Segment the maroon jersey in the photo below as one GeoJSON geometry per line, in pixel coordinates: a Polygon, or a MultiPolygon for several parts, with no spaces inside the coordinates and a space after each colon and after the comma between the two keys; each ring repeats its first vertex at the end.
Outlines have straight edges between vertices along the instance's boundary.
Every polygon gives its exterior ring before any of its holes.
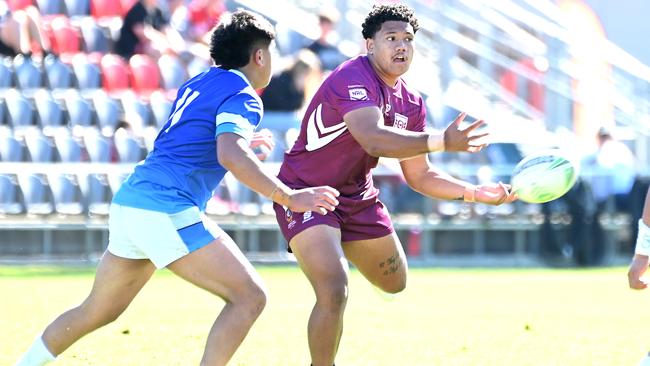
{"type": "Polygon", "coordinates": [[[384,125],[399,129],[421,132],[425,129],[425,107],[422,99],[416,92],[409,90],[405,82],[400,78],[395,87],[388,86],[378,77],[366,56],[359,56],[344,63],[331,73],[322,84],[312,99],[303,118],[299,137],[290,151],[286,153],[278,176],[284,183],[293,188],[327,185],[338,189],[343,197],[371,202],[375,202],[379,191],[373,186],[371,171],[377,164],[378,158],[368,154],[349,132],[343,118],[345,114],[355,109],[374,106],[380,108],[384,119],[384,125]]]}

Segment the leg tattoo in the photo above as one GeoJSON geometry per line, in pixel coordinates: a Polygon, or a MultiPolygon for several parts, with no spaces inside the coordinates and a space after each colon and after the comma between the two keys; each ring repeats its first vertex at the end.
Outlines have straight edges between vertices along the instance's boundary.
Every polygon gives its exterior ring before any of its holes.
{"type": "Polygon", "coordinates": [[[399,259],[399,253],[396,252],[396,253],[388,258],[384,261],[379,263],[379,268],[384,269],[383,274],[385,276],[387,276],[396,273],[401,266],[401,262],[399,259]]]}

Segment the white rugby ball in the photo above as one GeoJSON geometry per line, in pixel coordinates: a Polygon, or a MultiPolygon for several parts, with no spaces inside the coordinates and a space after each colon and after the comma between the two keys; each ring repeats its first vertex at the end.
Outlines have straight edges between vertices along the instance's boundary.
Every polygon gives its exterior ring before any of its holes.
{"type": "Polygon", "coordinates": [[[545,203],[556,199],[562,196],[570,190],[575,183],[578,176],[579,167],[577,163],[572,159],[566,153],[559,149],[551,149],[538,151],[527,156],[520,161],[513,170],[511,182],[512,189],[518,196],[520,200],[530,203],[545,203]]]}

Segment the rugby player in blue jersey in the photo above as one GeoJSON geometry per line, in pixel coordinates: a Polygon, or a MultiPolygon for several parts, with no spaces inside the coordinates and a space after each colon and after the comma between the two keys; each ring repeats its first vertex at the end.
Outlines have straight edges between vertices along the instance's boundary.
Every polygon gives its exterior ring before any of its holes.
{"type": "Polygon", "coordinates": [[[210,52],[216,66],[189,80],[180,88],[168,120],[159,133],[152,151],[143,163],[139,164],[114,196],[110,211],[108,247],[98,266],[93,287],[88,297],[78,306],[65,312],[53,321],[36,340],[17,365],[43,365],[52,360],[84,335],[114,320],[124,311],[157,268],[167,268],[180,277],[222,298],[226,304],[209,332],[201,365],[226,365],[263,309],[266,297],[260,278],[229,236],[206,218],[202,212],[225,173],[230,170],[238,180],[277,203],[297,212],[311,211],[323,214],[333,210],[337,204],[338,192],[330,186],[292,190],[275,177],[264,172],[260,163],[248,144],[263,115],[262,104],[255,90],[266,86],[270,80],[272,59],[270,49],[274,36],[272,26],[263,17],[240,9],[223,21],[212,33],[210,52]]]}

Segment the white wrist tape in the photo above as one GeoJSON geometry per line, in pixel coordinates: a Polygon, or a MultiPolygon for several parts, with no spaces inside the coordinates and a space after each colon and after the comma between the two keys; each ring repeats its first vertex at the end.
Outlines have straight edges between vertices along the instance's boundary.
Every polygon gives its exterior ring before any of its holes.
{"type": "Polygon", "coordinates": [[[637,254],[643,255],[650,256],[650,228],[644,223],[642,219],[640,219],[638,225],[638,234],[636,243],[635,252],[637,254]]]}
{"type": "Polygon", "coordinates": [[[444,151],[445,147],[444,140],[444,132],[430,132],[428,136],[427,143],[428,150],[431,152],[438,151],[444,151]]]}
{"type": "Polygon", "coordinates": [[[467,186],[464,188],[463,199],[466,202],[476,202],[476,194],[479,188],[478,186],[467,186]]]}
{"type": "MultiPolygon", "coordinates": [[[[398,161],[401,162],[417,158],[421,156],[424,156],[422,155],[415,155],[417,156],[413,156],[404,158],[399,158],[398,161]]],[[[423,155],[426,156],[426,154],[423,155]]]]}

